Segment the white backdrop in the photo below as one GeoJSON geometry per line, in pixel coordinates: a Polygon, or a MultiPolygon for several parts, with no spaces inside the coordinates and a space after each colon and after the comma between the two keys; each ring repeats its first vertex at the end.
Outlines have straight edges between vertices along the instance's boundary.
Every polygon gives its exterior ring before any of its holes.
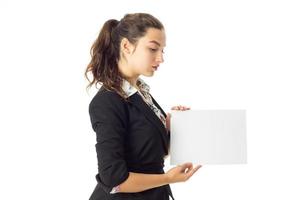
{"type": "MultiPolygon", "coordinates": [[[[1,93],[0,104],[0,160],[0,199],[42,199],[46,200],[61,199],[88,199],[96,184],[95,176],[97,169],[95,146],[95,135],[90,124],[88,112],[88,105],[96,90],[84,91],[87,83],[83,75],[90,58],[89,51],[92,43],[96,38],[103,23],[110,18],[120,19],[125,13],[140,12],[148,12],[160,19],[166,27],[167,41],[165,61],[153,77],[144,79],[150,84],[152,94],[167,112],[171,106],[180,104],[199,109],[247,109],[248,165],[204,165],[188,182],[171,184],[176,200],[195,199],[229,199],[233,200],[248,199],[299,199],[300,162],[299,127],[300,100],[299,89],[300,22],[299,5],[297,1],[285,0],[219,1],[213,0],[205,2],[195,1],[145,1],[140,0],[122,1],[90,1],[84,0],[66,1],[0,0],[0,89],[1,93]]],[[[165,171],[172,167],[166,159],[165,171]]]]}

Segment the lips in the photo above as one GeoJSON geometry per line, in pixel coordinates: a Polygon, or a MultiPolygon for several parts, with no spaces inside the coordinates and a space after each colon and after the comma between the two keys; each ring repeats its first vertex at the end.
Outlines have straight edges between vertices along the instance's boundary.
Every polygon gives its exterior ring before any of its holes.
{"type": "Polygon", "coordinates": [[[158,67],[159,66],[152,66],[152,68],[156,71],[158,67]]]}
{"type": "Polygon", "coordinates": [[[152,66],[153,69],[157,70],[159,66],[159,65],[155,66],[152,66]]]}

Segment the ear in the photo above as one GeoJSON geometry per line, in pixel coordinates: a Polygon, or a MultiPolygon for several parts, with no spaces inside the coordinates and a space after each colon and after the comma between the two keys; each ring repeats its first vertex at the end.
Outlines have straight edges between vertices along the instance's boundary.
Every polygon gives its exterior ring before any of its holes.
{"type": "Polygon", "coordinates": [[[121,52],[122,52],[127,55],[133,54],[132,53],[134,49],[134,45],[130,43],[130,42],[127,38],[123,38],[121,41],[120,48],[121,48],[121,52]]]}

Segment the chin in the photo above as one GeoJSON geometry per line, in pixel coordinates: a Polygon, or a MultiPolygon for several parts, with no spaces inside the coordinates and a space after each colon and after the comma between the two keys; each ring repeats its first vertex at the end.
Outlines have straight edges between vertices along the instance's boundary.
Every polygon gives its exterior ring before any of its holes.
{"type": "Polygon", "coordinates": [[[142,74],[143,75],[147,77],[152,77],[154,74],[154,72],[150,72],[142,74]]]}

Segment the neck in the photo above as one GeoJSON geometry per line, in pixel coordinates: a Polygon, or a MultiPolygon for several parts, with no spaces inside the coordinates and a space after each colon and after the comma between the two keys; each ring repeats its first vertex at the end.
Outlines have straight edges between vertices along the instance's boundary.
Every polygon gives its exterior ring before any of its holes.
{"type": "Polygon", "coordinates": [[[119,71],[121,72],[124,77],[130,84],[136,88],[138,88],[137,83],[138,77],[139,79],[139,74],[135,74],[130,68],[127,64],[121,61],[119,61],[118,66],[119,71]]]}

